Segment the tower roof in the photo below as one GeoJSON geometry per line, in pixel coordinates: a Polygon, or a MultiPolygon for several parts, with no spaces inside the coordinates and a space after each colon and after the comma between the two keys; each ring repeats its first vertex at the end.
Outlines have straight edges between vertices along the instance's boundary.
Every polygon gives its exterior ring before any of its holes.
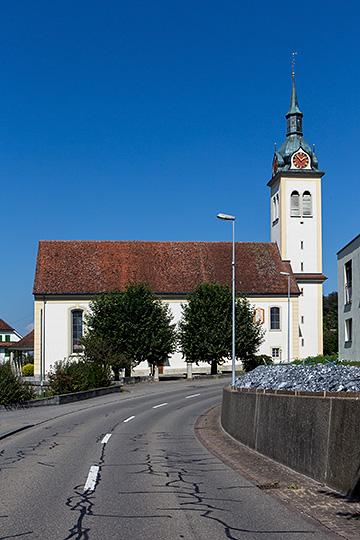
{"type": "Polygon", "coordinates": [[[287,123],[286,139],[279,149],[275,149],[273,164],[273,177],[279,172],[287,171],[291,169],[299,173],[312,171],[315,172],[320,172],[318,168],[318,161],[315,152],[303,138],[302,125],[303,114],[300,110],[298,102],[295,80],[295,74],[293,71],[292,76],[292,84],[290,104],[289,110],[285,116],[287,123]],[[309,156],[307,168],[295,168],[292,160],[292,156],[299,151],[305,152],[309,156]]]}
{"type": "Polygon", "coordinates": [[[302,119],[303,115],[299,108],[295,82],[295,74],[293,71],[292,78],[293,76],[292,85],[291,98],[290,103],[290,107],[288,113],[284,116],[287,118],[294,115],[300,115],[302,119]]]}

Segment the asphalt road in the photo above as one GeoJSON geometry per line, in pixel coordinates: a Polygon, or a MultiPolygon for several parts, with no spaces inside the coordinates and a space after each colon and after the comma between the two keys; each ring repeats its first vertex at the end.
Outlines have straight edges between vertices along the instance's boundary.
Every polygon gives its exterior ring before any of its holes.
{"type": "MultiPolygon", "coordinates": [[[[0,441],[0,539],[31,539],[52,540],[83,539],[100,540],[157,539],[215,540],[222,539],[266,540],[321,540],[329,537],[311,522],[304,519],[261,491],[206,450],[194,435],[194,423],[201,414],[220,402],[224,380],[180,381],[141,385],[130,393],[110,396],[71,405],[64,409],[57,408],[55,412],[62,415],[0,441]]],[[[33,412],[35,416],[45,413],[33,412]]]]}

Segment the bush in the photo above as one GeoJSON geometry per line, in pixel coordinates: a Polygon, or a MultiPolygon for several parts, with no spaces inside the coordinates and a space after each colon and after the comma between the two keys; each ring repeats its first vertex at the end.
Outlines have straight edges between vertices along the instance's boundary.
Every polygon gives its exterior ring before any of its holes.
{"type": "Polygon", "coordinates": [[[34,374],[34,364],[30,363],[23,365],[22,370],[23,376],[33,376],[34,374]]]}
{"type": "Polygon", "coordinates": [[[33,398],[34,397],[34,393],[30,386],[13,373],[10,363],[9,361],[4,364],[0,364],[0,405],[7,405],[15,403],[20,403],[33,398]]]}
{"type": "Polygon", "coordinates": [[[270,357],[266,355],[259,355],[246,359],[243,360],[243,364],[245,372],[247,372],[251,371],[257,367],[261,365],[269,365],[273,362],[272,361],[270,357]]]}
{"type": "Polygon", "coordinates": [[[292,363],[296,365],[300,365],[305,364],[305,365],[316,364],[320,363],[325,364],[329,362],[333,363],[331,364],[336,364],[338,361],[338,353],[333,353],[331,354],[314,356],[310,356],[302,360],[298,359],[293,361],[292,363]]]}
{"type": "Polygon", "coordinates": [[[105,387],[110,385],[110,371],[109,367],[103,364],[83,360],[73,361],[65,359],[55,363],[53,370],[49,374],[49,390],[55,394],[62,394],[89,390],[96,388],[105,387]]]}

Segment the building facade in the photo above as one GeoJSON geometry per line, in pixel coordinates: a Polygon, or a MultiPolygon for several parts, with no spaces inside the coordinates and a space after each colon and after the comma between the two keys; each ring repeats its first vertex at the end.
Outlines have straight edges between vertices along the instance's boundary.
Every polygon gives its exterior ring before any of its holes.
{"type": "MultiPolygon", "coordinates": [[[[208,282],[231,283],[232,244],[227,242],[173,242],[41,241],[39,246],[34,286],[35,304],[35,336],[34,347],[35,375],[45,374],[55,362],[64,358],[77,358],[81,356],[81,337],[84,331],[84,321],[91,301],[97,294],[116,289],[123,290],[129,282],[147,282],[154,293],[170,306],[176,324],[179,320],[187,294],[195,289],[198,284],[208,282]]],[[[288,327],[288,308],[290,304],[290,357],[297,353],[297,339],[293,340],[298,328],[298,306],[299,290],[289,263],[282,261],[277,245],[273,243],[236,242],[235,254],[236,266],[236,293],[245,294],[256,310],[256,319],[265,329],[265,340],[261,347],[260,353],[272,356],[275,361],[285,360],[288,355],[287,347],[288,327]],[[281,273],[290,274],[290,302],[288,302],[288,278],[281,273]]],[[[165,365],[164,373],[186,373],[186,363],[180,352],[176,352],[165,365]]],[[[136,368],[135,372],[139,374],[149,374],[149,367],[144,363],[136,368]]],[[[203,371],[207,366],[202,365],[196,369],[203,371]]]]}
{"type": "Polygon", "coordinates": [[[338,274],[338,324],[339,346],[339,360],[360,361],[360,344],[358,336],[360,335],[360,235],[359,235],[337,253],[338,274]]]}

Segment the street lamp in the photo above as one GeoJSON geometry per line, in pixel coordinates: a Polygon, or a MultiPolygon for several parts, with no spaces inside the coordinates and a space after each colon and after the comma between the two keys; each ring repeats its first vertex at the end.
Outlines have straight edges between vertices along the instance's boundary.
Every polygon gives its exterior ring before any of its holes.
{"type": "Polygon", "coordinates": [[[232,221],[233,225],[232,255],[232,387],[236,386],[235,385],[235,220],[235,216],[219,213],[216,218],[227,221],[232,221]]]}
{"type": "Polygon", "coordinates": [[[280,272],[281,276],[282,275],[288,276],[288,338],[287,349],[288,363],[290,363],[290,273],[286,272],[280,272]]]}

